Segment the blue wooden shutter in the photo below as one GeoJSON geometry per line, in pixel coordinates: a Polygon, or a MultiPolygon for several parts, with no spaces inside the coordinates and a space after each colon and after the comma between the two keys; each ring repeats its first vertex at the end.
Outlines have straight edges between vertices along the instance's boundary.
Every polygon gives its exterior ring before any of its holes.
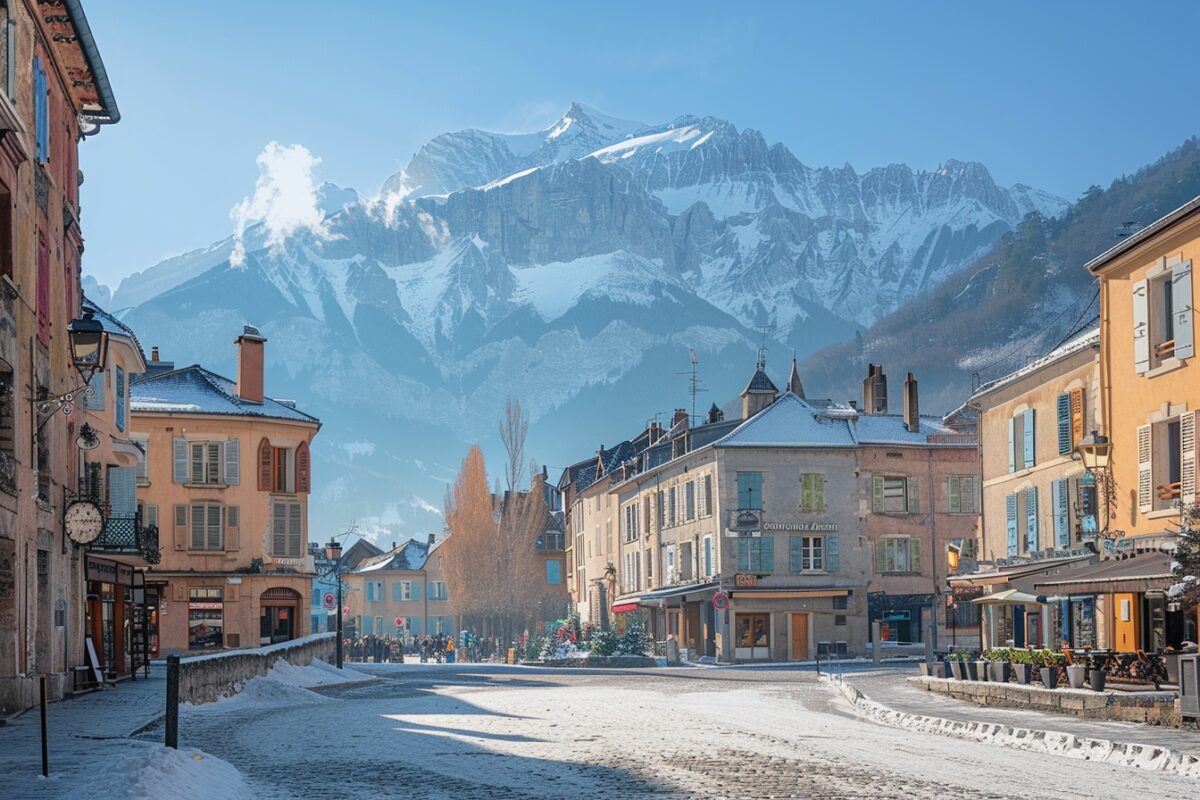
{"type": "Polygon", "coordinates": [[[1072,450],[1071,429],[1070,394],[1059,394],[1057,398],[1056,406],[1057,416],[1058,451],[1060,455],[1070,455],[1072,450]]]}
{"type": "Polygon", "coordinates": [[[1015,429],[1016,421],[1015,417],[1010,417],[1008,421],[1008,470],[1010,474],[1016,471],[1016,442],[1015,429]]]}
{"type": "Polygon", "coordinates": [[[737,570],[745,570],[749,569],[749,545],[752,540],[748,538],[739,538],[736,543],[737,559],[737,570]]]}
{"type": "Polygon", "coordinates": [[[1038,509],[1038,491],[1036,486],[1026,490],[1026,506],[1027,528],[1026,548],[1029,553],[1037,552],[1039,548],[1038,509]]]}
{"type": "Polygon", "coordinates": [[[109,466],[107,471],[109,515],[114,518],[133,518],[136,513],[136,467],[119,467],[109,466]]]}
{"type": "Polygon", "coordinates": [[[773,572],[774,568],[773,557],[773,553],[774,535],[764,535],[759,539],[761,551],[760,553],[761,569],[764,572],[773,572]]]}
{"type": "Polygon", "coordinates": [[[115,371],[114,402],[116,413],[116,426],[119,431],[124,432],[126,425],[125,379],[125,374],[123,369],[118,366],[115,371]]]}
{"type": "Polygon", "coordinates": [[[1008,494],[1006,500],[1007,555],[1010,557],[1016,556],[1018,552],[1017,525],[1017,494],[1008,494]]]}
{"type": "Polygon", "coordinates": [[[1194,311],[1192,307],[1192,262],[1188,260],[1173,267],[1171,276],[1172,293],[1173,332],[1175,345],[1174,354],[1175,358],[1191,358],[1194,353],[1194,311]]]}
{"type": "Polygon", "coordinates": [[[793,572],[800,572],[802,569],[802,537],[798,535],[793,535],[789,537],[789,569],[793,572]]]}
{"type": "Polygon", "coordinates": [[[392,583],[392,601],[397,602],[401,601],[402,597],[401,592],[401,582],[397,581],[392,583]]]}
{"type": "Polygon", "coordinates": [[[105,391],[107,379],[107,372],[98,372],[93,375],[89,381],[89,385],[95,393],[91,396],[84,395],[84,407],[93,410],[103,410],[105,406],[105,391]]]}
{"type": "Polygon", "coordinates": [[[836,573],[840,571],[840,556],[839,537],[836,535],[830,535],[825,537],[825,570],[830,573],[836,573]]]}
{"type": "Polygon", "coordinates": [[[421,582],[417,581],[412,582],[411,595],[412,600],[416,601],[421,599],[421,582]]]}
{"type": "Polygon", "coordinates": [[[1069,547],[1070,543],[1069,518],[1069,495],[1067,479],[1059,479],[1052,482],[1052,501],[1054,509],[1054,526],[1055,546],[1062,548],[1069,547]]]}
{"type": "Polygon", "coordinates": [[[758,472],[738,472],[737,476],[738,488],[738,509],[762,509],[762,496],[761,492],[762,480],[762,474],[758,472]]]}
{"type": "Polygon", "coordinates": [[[47,109],[46,94],[47,89],[46,76],[40,57],[35,55],[33,66],[33,86],[34,96],[33,100],[35,123],[35,138],[36,158],[39,163],[45,163],[48,159],[48,137],[49,127],[46,113],[47,109]]]}
{"type": "Polygon", "coordinates": [[[1023,415],[1024,460],[1024,467],[1029,468],[1035,466],[1035,414],[1034,409],[1027,409],[1023,415]]]}

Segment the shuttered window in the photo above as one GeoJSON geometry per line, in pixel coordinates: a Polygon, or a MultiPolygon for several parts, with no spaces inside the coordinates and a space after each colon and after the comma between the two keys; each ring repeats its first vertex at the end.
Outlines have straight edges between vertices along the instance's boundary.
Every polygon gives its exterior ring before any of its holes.
{"type": "Polygon", "coordinates": [[[689,481],[685,486],[684,492],[685,500],[685,519],[690,522],[696,519],[695,481],[689,481]]]}
{"type": "Polygon", "coordinates": [[[801,491],[800,510],[806,512],[821,512],[825,511],[824,475],[820,473],[806,473],[801,475],[801,491]]]}
{"type": "Polygon", "coordinates": [[[921,569],[921,555],[920,540],[908,537],[889,537],[875,541],[875,572],[880,573],[919,573],[921,569]]]}
{"type": "Polygon", "coordinates": [[[190,550],[224,550],[223,541],[224,515],[223,508],[220,504],[208,503],[195,503],[190,506],[190,550]]]}
{"type": "Polygon", "coordinates": [[[1058,395],[1056,402],[1058,451],[1059,455],[1069,455],[1072,451],[1070,400],[1070,394],[1065,393],[1058,395]]]}
{"type": "Polygon", "coordinates": [[[149,440],[145,437],[133,437],[132,440],[138,449],[138,461],[136,467],[136,481],[139,486],[144,486],[148,484],[148,470],[149,440]]]}
{"type": "Polygon", "coordinates": [[[737,539],[737,569],[741,571],[759,573],[771,573],[774,569],[773,559],[774,543],[774,537],[770,535],[764,535],[760,537],[744,537],[737,539]]]}
{"type": "Polygon", "coordinates": [[[116,427],[118,431],[124,432],[127,424],[126,379],[125,373],[122,367],[118,366],[115,368],[114,389],[114,400],[116,427]]]}
{"type": "Polygon", "coordinates": [[[792,535],[789,539],[789,567],[792,572],[820,572],[827,571],[826,560],[826,537],[820,536],[792,535]]]}
{"type": "Polygon", "coordinates": [[[1035,486],[1025,491],[1026,517],[1026,552],[1035,554],[1040,548],[1040,540],[1038,502],[1038,491],[1035,486]]]}
{"type": "Polygon", "coordinates": [[[1067,479],[1060,479],[1052,482],[1051,486],[1052,502],[1054,517],[1054,545],[1059,548],[1065,548],[1070,546],[1069,502],[1069,483],[1067,479]]]}
{"type": "Polygon", "coordinates": [[[302,555],[303,531],[303,504],[296,502],[275,500],[272,505],[272,555],[281,558],[298,558],[302,555]]]}
{"type": "Polygon", "coordinates": [[[1017,522],[1017,511],[1018,499],[1016,494],[1008,494],[1006,498],[1005,508],[1006,512],[1007,557],[1015,557],[1019,551],[1019,546],[1017,522]]]}
{"type": "Polygon", "coordinates": [[[873,480],[873,510],[877,513],[897,514],[912,513],[920,513],[920,482],[917,476],[900,477],[876,476],[873,480]]]}
{"type": "Polygon", "coordinates": [[[762,472],[737,472],[738,510],[759,510],[763,508],[762,501],[762,472]]]}
{"type": "Polygon", "coordinates": [[[948,476],[947,484],[948,512],[953,513],[978,513],[978,479],[974,476],[948,476]]]}

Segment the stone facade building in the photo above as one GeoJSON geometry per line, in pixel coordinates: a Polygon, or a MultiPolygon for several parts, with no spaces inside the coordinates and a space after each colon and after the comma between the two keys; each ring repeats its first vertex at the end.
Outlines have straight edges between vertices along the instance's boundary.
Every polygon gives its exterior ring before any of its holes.
{"type": "Polygon", "coordinates": [[[349,590],[345,599],[350,612],[344,624],[345,635],[352,639],[364,636],[386,636],[407,641],[427,635],[456,635],[455,620],[442,569],[441,543],[431,533],[425,542],[411,539],[379,555],[362,560],[356,568],[345,576],[345,583],[349,590]]]}
{"type": "Polygon", "coordinates": [[[73,690],[72,669],[88,663],[85,648],[84,549],[65,538],[63,518],[68,497],[80,488],[79,426],[76,415],[62,413],[58,399],[70,393],[72,406],[78,403],[81,380],[73,366],[67,325],[81,314],[80,268],[83,240],[80,224],[78,145],[83,135],[121,118],[104,67],[79,0],[64,0],[52,15],[32,0],[11,0],[0,5],[0,717],[34,704],[39,674],[47,675],[51,700],[73,690]]]}
{"type": "Polygon", "coordinates": [[[147,376],[133,385],[131,396],[133,437],[144,442],[145,460],[138,496],[145,518],[158,521],[162,558],[147,577],[147,590],[157,596],[157,655],[256,646],[295,638],[309,633],[309,607],[315,564],[308,548],[308,500],[312,484],[310,447],[321,423],[289,402],[264,395],[263,372],[266,338],[249,325],[238,338],[238,376],[235,382],[196,365],[178,369],[160,370],[152,358],[147,376]]]}

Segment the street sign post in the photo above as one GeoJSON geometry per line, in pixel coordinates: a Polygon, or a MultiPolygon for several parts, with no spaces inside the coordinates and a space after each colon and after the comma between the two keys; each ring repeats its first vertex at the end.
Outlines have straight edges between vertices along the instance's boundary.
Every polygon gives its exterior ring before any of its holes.
{"type": "Polygon", "coordinates": [[[723,592],[716,592],[712,599],[712,603],[715,610],[720,611],[727,610],[729,603],[729,596],[723,592]]]}
{"type": "Polygon", "coordinates": [[[394,620],[396,627],[403,628],[405,624],[405,621],[403,617],[398,617],[394,620]]]}

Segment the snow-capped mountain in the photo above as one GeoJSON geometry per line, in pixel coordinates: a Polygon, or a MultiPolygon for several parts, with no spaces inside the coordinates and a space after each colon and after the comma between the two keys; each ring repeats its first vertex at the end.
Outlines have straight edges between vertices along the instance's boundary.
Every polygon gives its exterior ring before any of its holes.
{"type": "Polygon", "coordinates": [[[441,135],[419,150],[406,168],[386,181],[381,199],[370,201],[328,184],[321,189],[325,235],[296,234],[281,249],[269,249],[262,229],[247,230],[245,267],[231,267],[232,239],[165,261],[123,281],[111,300],[146,343],[160,345],[166,358],[232,370],[231,332],[252,321],[269,337],[268,393],[297,398],[326,421],[316,455],[332,479],[316,515],[325,525],[368,516],[409,533],[428,523],[467,440],[491,441],[506,397],[518,397],[534,419],[528,451],[551,465],[570,463],[613,437],[629,435],[651,417],[689,404],[683,376],[688,348],[696,349],[711,398],[723,403],[745,381],[766,325],[771,351],[806,354],[847,336],[948,277],[1032,211],[1058,215],[1068,204],[1027,186],[998,187],[981,164],[948,161],[932,172],[895,165],[858,175],[852,168],[810,168],[757,133],[714,118],[683,117],[658,126],[613,119],[575,103],[564,116],[543,131],[519,135],[469,131],[441,135]]]}

